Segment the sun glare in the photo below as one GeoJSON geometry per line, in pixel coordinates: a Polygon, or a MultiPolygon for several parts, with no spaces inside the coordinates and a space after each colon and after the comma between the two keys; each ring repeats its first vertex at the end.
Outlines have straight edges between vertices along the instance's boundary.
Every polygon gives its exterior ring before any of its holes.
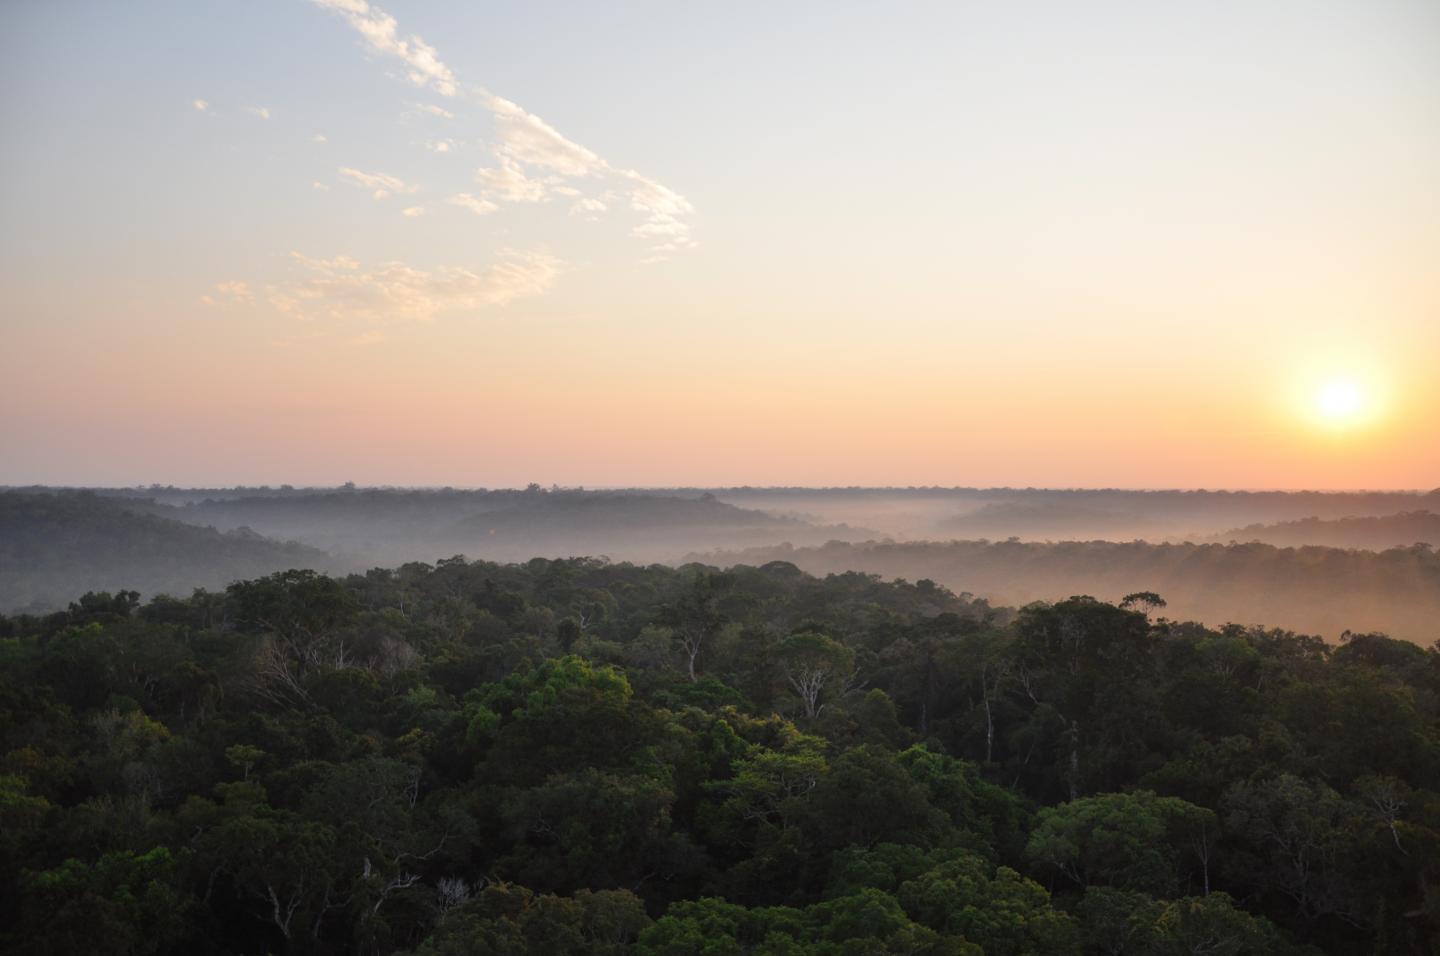
{"type": "Polygon", "coordinates": [[[1321,422],[1334,427],[1345,427],[1360,424],[1368,418],[1373,410],[1373,403],[1365,388],[1358,382],[1352,379],[1335,379],[1323,383],[1316,391],[1313,398],[1313,411],[1321,422]]]}

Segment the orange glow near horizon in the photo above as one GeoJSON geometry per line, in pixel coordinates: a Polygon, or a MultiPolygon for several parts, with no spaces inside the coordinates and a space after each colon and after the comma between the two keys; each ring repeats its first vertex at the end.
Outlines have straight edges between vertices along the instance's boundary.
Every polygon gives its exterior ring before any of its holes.
{"type": "Polygon", "coordinates": [[[1057,5],[1043,19],[1012,5],[838,6],[819,18],[799,7],[678,5],[663,18],[626,6],[569,11],[589,26],[560,31],[527,5],[426,4],[394,11],[397,34],[426,40],[419,67],[327,4],[219,5],[0,4],[0,116],[7,130],[0,193],[0,484],[367,484],[497,486],[923,485],[1172,488],[1435,488],[1440,475],[1440,5],[1410,0],[1301,5],[1057,5]]]}

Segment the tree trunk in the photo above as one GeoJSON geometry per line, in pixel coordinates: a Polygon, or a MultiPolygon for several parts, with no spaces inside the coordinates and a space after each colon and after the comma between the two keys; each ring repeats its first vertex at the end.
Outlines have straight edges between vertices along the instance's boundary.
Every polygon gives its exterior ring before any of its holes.
{"type": "Polygon", "coordinates": [[[993,760],[993,748],[994,728],[989,687],[986,672],[982,668],[982,695],[986,718],[986,763],[990,764],[993,760]]]}
{"type": "Polygon", "coordinates": [[[1070,739],[1069,772],[1069,788],[1070,800],[1073,801],[1079,798],[1079,732],[1078,721],[1072,720],[1069,733],[1070,739]]]}

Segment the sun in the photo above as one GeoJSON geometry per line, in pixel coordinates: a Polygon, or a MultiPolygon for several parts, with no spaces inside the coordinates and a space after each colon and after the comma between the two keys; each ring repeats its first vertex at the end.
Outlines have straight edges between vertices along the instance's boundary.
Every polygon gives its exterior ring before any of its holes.
{"type": "Polygon", "coordinates": [[[1352,448],[1367,435],[1378,436],[1401,410],[1398,404],[1400,396],[1393,357],[1376,353],[1367,343],[1312,343],[1313,351],[1296,350],[1278,382],[1274,408],[1276,426],[1285,429],[1294,429],[1325,446],[1352,448]]]}
{"type": "Polygon", "coordinates": [[[1374,410],[1373,396],[1358,380],[1347,378],[1336,378],[1321,383],[1314,393],[1312,400],[1312,412],[1320,422],[1329,426],[1339,428],[1362,424],[1370,418],[1374,410]]]}
{"type": "Polygon", "coordinates": [[[1343,421],[1354,418],[1360,411],[1365,403],[1362,389],[1356,382],[1349,380],[1336,380],[1325,383],[1318,391],[1315,397],[1316,409],[1326,420],[1343,421]]]}

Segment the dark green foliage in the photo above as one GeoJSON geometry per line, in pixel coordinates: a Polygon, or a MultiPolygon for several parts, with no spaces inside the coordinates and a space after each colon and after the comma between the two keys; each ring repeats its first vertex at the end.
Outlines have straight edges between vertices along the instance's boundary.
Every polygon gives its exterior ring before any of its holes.
{"type": "Polygon", "coordinates": [[[0,948],[32,953],[819,954],[1099,954],[1422,953],[1435,945],[1440,915],[1440,652],[1363,633],[1336,647],[1291,633],[1152,620],[1157,595],[1137,595],[1132,610],[1081,597],[1006,613],[941,588],[850,573],[817,580],[784,563],[730,569],[643,567],[586,559],[495,565],[455,559],[339,579],[297,570],[142,606],[133,592],[87,594],[59,615],[0,618],[0,948]]]}
{"type": "Polygon", "coordinates": [[[257,575],[287,567],[335,568],[339,564],[322,551],[286,541],[267,538],[241,527],[223,533],[210,526],[197,526],[151,512],[145,504],[87,493],[26,494],[0,491],[0,609],[63,607],[79,591],[89,588],[134,588],[147,593],[189,593],[198,586],[217,587],[241,577],[257,575]]]}

